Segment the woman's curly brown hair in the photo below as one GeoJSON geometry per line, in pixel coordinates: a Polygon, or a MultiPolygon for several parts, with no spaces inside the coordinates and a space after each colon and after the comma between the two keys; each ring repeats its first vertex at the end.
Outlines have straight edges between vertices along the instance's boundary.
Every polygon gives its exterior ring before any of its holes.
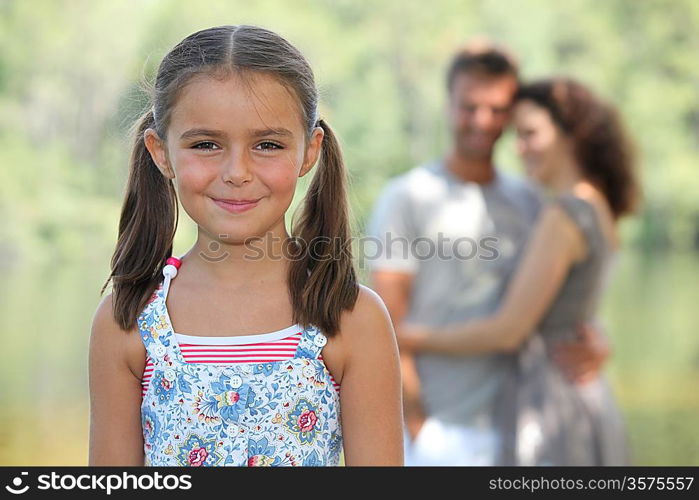
{"type": "Polygon", "coordinates": [[[516,95],[516,101],[528,100],[545,109],[549,112],[554,123],[569,137],[573,139],[574,153],[586,178],[598,186],[605,196],[616,219],[634,212],[640,200],[640,188],[636,174],[635,153],[633,146],[621,122],[620,116],[615,108],[595,95],[592,91],[580,83],[568,78],[560,77],[542,80],[521,86],[516,95]]]}

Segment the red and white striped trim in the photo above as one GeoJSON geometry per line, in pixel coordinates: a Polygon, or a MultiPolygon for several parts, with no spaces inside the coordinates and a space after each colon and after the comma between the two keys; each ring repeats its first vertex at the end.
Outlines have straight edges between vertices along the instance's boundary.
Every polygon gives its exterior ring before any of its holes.
{"type": "MultiPolygon", "coordinates": [[[[270,334],[234,337],[198,337],[179,334],[175,334],[184,360],[188,363],[230,364],[249,363],[263,363],[281,361],[293,359],[302,335],[299,330],[292,327],[270,334]],[[268,342],[243,343],[252,337],[257,338],[264,337],[268,342]],[[289,330],[296,330],[295,334],[287,335],[289,330]],[[281,333],[285,334],[282,338],[274,339],[281,333]]],[[[144,396],[148,388],[154,368],[152,360],[147,356],[142,379],[142,396],[144,396]]],[[[340,387],[331,375],[333,386],[339,392],[340,387]]],[[[317,358],[322,361],[322,354],[317,358]]]]}

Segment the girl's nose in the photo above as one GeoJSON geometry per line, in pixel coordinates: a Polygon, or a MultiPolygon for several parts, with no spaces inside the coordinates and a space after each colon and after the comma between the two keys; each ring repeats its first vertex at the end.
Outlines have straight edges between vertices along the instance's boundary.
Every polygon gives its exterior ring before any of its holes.
{"type": "Polygon", "coordinates": [[[232,153],[222,165],[222,180],[226,183],[230,183],[237,186],[241,185],[252,180],[252,171],[249,164],[249,161],[244,154],[240,154],[232,153]]]}

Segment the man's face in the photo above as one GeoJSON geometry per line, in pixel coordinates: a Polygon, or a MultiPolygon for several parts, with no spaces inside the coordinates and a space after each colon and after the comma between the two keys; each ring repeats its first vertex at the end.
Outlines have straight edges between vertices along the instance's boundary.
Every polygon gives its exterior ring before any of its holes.
{"type": "Polygon", "coordinates": [[[456,147],[459,153],[467,157],[487,158],[491,156],[496,141],[501,135],[508,123],[514,95],[517,89],[517,82],[514,76],[509,75],[496,77],[472,73],[462,72],[455,76],[449,98],[449,120],[456,147]]]}

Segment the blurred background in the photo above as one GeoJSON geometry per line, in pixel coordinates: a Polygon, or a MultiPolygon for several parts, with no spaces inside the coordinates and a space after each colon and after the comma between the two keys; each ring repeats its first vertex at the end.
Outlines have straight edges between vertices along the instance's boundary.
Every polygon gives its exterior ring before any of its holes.
{"type": "MultiPolygon", "coordinates": [[[[604,301],[602,318],[613,341],[614,354],[607,370],[628,424],[636,465],[699,465],[699,350],[697,292],[699,263],[699,3],[694,0],[504,0],[434,0],[430,2],[331,0],[183,1],[0,0],[0,393],[0,465],[83,465],[87,463],[88,428],[87,349],[91,323],[115,243],[130,146],[128,128],[147,103],[140,83],[153,77],[162,56],[183,37],[198,29],[223,24],[257,24],[279,32],[302,50],[310,61],[322,92],[322,113],[341,138],[351,176],[351,197],[357,235],[361,234],[375,198],[387,179],[441,153],[449,142],[443,118],[445,65],[456,46],[475,35],[484,35],[511,47],[518,54],[525,79],[554,74],[573,75],[619,106],[639,148],[645,196],[643,212],[623,225],[625,248],[604,301]]],[[[175,246],[176,254],[185,253],[194,242],[195,228],[183,212],[175,246]]],[[[502,169],[519,171],[511,132],[499,145],[498,159],[502,169]]],[[[301,199],[305,185],[301,184],[294,203],[301,199]]]]}

